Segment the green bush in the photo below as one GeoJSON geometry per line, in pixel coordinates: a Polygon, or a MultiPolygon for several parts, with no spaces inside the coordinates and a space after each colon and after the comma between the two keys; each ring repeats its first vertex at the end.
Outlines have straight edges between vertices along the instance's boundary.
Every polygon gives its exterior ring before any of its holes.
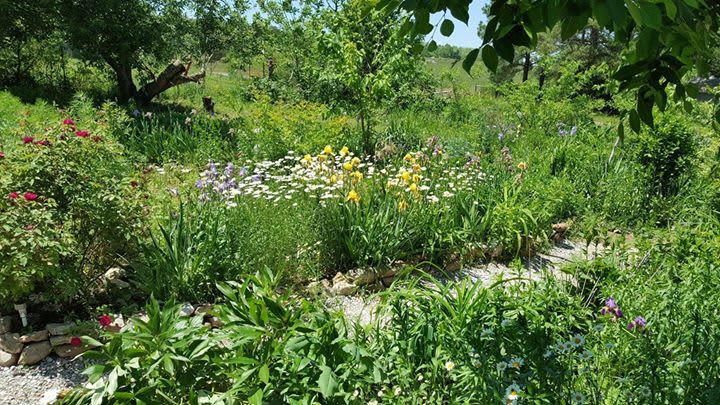
{"type": "Polygon", "coordinates": [[[136,238],[141,230],[142,209],[139,190],[131,180],[132,168],[125,158],[122,148],[99,127],[80,130],[71,119],[64,124],[51,126],[39,133],[28,127],[22,127],[15,131],[15,142],[23,144],[0,160],[0,194],[4,197],[0,207],[0,276],[2,280],[0,295],[5,303],[27,298],[28,293],[37,293],[40,301],[65,302],[89,295],[101,274],[110,267],[118,264],[121,256],[133,255],[136,238]]]}

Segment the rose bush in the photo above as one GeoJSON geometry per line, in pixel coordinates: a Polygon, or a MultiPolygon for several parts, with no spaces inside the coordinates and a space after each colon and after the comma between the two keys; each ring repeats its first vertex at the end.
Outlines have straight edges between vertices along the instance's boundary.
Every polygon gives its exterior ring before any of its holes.
{"type": "Polygon", "coordinates": [[[104,135],[102,126],[91,129],[80,129],[72,119],[66,119],[63,123],[37,131],[29,127],[21,127],[12,136],[19,145],[0,159],[0,262],[0,301],[8,305],[34,292],[37,300],[66,303],[84,297],[94,290],[92,287],[107,268],[116,264],[118,258],[134,251],[135,237],[140,229],[142,210],[139,201],[139,189],[132,180],[132,167],[125,158],[123,150],[117,143],[104,135]]]}

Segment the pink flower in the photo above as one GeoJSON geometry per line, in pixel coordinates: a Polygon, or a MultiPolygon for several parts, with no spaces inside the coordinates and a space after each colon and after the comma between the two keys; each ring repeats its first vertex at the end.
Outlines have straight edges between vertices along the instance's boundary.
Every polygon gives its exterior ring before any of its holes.
{"type": "Polygon", "coordinates": [[[8,197],[11,199],[18,199],[19,197],[19,193],[15,192],[10,192],[12,193],[9,193],[8,197]]]}
{"type": "Polygon", "coordinates": [[[5,158],[6,156],[4,152],[0,151],[0,159],[5,158]]]}
{"type": "Polygon", "coordinates": [[[82,131],[77,131],[76,134],[77,137],[85,138],[89,136],[89,132],[84,130],[82,131]]]}
{"type": "Polygon", "coordinates": [[[76,336],[73,336],[70,340],[70,345],[74,347],[80,347],[82,344],[82,342],[80,338],[76,336]]]}
{"type": "Polygon", "coordinates": [[[25,200],[29,201],[33,201],[37,200],[38,196],[38,195],[31,192],[25,192],[23,196],[25,200]]]}
{"type": "Polygon", "coordinates": [[[65,119],[63,122],[64,125],[72,126],[74,127],[76,125],[74,121],[73,120],[68,118],[69,119],[65,119]]]}
{"type": "Polygon", "coordinates": [[[37,145],[46,146],[50,146],[50,142],[47,140],[41,140],[36,142],[37,145]]]}
{"type": "Polygon", "coordinates": [[[112,317],[108,316],[110,315],[103,314],[105,315],[101,315],[98,320],[99,320],[100,325],[104,328],[111,325],[113,321],[112,317]]]}
{"type": "Polygon", "coordinates": [[[32,144],[34,142],[34,138],[29,136],[25,136],[27,137],[23,137],[22,140],[24,144],[32,144]]]}
{"type": "Polygon", "coordinates": [[[28,231],[31,231],[35,229],[35,225],[33,224],[28,224],[25,229],[28,231]]]}

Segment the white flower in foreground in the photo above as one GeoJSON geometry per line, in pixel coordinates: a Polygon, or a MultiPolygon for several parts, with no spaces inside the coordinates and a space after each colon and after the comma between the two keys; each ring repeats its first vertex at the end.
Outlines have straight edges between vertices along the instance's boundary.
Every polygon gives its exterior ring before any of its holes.
{"type": "Polygon", "coordinates": [[[571,394],[571,400],[573,404],[584,404],[586,399],[585,395],[579,392],[575,392],[571,394]]]}
{"type": "Polygon", "coordinates": [[[452,371],[455,367],[455,363],[451,361],[447,361],[444,366],[445,367],[447,371],[452,371]]]}
{"type": "Polygon", "coordinates": [[[501,373],[505,370],[507,369],[508,365],[507,363],[501,361],[496,364],[496,368],[499,373],[501,373]]]}
{"type": "Polygon", "coordinates": [[[506,390],[505,399],[508,400],[512,401],[516,401],[519,399],[521,391],[519,386],[518,385],[513,383],[506,390]]]}

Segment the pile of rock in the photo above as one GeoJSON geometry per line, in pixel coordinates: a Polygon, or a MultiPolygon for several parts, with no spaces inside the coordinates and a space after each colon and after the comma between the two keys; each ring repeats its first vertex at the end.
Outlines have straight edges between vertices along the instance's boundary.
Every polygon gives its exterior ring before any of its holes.
{"type": "Polygon", "coordinates": [[[2,316],[0,320],[0,366],[7,367],[18,365],[32,365],[37,364],[54,352],[59,357],[68,358],[77,356],[90,348],[76,336],[70,334],[77,327],[74,322],[48,324],[45,329],[24,334],[12,332],[13,316],[2,316]]]}
{"type": "Polygon", "coordinates": [[[346,296],[354,294],[360,288],[364,288],[371,291],[379,291],[389,287],[398,272],[399,268],[391,268],[383,271],[372,269],[364,269],[360,268],[343,273],[338,272],[331,281],[325,279],[311,283],[307,286],[310,290],[317,289],[322,289],[326,294],[334,296],[346,296]]]}
{"type": "Polygon", "coordinates": [[[180,310],[180,315],[189,317],[192,316],[203,316],[203,322],[204,326],[211,328],[218,328],[223,326],[223,322],[217,317],[213,313],[213,304],[202,304],[195,306],[189,303],[182,303],[180,310]]]}

